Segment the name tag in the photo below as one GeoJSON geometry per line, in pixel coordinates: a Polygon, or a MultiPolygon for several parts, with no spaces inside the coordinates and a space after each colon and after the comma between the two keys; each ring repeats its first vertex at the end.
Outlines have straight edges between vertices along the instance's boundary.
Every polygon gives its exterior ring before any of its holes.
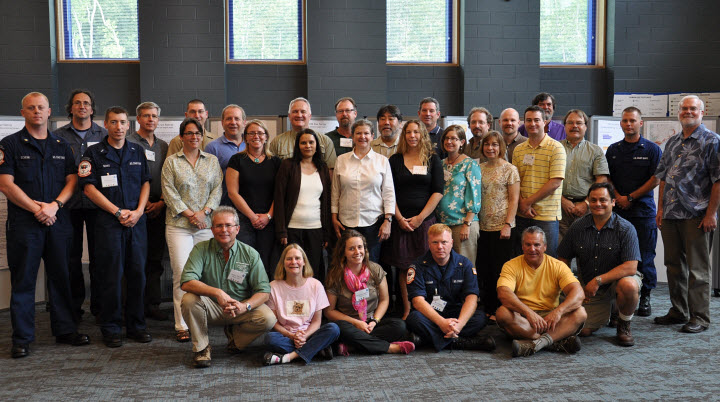
{"type": "Polygon", "coordinates": [[[528,165],[534,165],[535,155],[533,154],[527,154],[524,156],[523,163],[523,164],[528,165]]]}
{"type": "Polygon", "coordinates": [[[103,188],[114,187],[118,186],[118,184],[117,175],[113,174],[114,175],[109,175],[101,176],[101,184],[103,188]]]}
{"type": "Polygon", "coordinates": [[[358,301],[363,300],[369,298],[369,289],[367,288],[363,289],[362,289],[355,292],[355,297],[357,302],[358,301]]]}
{"type": "Polygon", "coordinates": [[[149,150],[145,150],[145,155],[147,160],[150,161],[155,161],[155,152],[149,150]]]}
{"type": "Polygon", "coordinates": [[[439,312],[443,312],[447,304],[447,302],[441,299],[439,295],[435,295],[431,304],[431,307],[438,311],[439,312]]]}
{"type": "Polygon", "coordinates": [[[412,174],[415,175],[427,175],[427,166],[413,166],[412,174]]]}
{"type": "Polygon", "coordinates": [[[231,270],[228,276],[228,280],[240,284],[244,281],[246,274],[247,273],[243,271],[233,270],[235,269],[231,270]]]}
{"type": "Polygon", "coordinates": [[[53,155],[53,159],[57,159],[64,160],[65,158],[65,156],[63,155],[53,155]]]}
{"type": "Polygon", "coordinates": [[[100,142],[87,142],[87,147],[90,147],[95,145],[99,143],[100,142]]]}
{"type": "Polygon", "coordinates": [[[353,145],[352,140],[351,138],[341,138],[340,141],[340,146],[343,147],[348,148],[352,148],[353,145]]]}

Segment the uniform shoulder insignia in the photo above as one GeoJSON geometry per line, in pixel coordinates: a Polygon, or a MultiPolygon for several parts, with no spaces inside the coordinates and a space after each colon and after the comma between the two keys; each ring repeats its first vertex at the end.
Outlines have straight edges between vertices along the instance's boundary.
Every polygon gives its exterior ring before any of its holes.
{"type": "Polygon", "coordinates": [[[407,284],[411,284],[414,281],[415,277],[415,269],[414,267],[410,267],[407,272],[407,276],[406,281],[407,284]]]}
{"type": "Polygon", "coordinates": [[[0,148],[0,165],[4,164],[4,149],[1,145],[0,148]]]}
{"type": "Polygon", "coordinates": [[[476,275],[477,275],[477,272],[475,267],[472,267],[473,274],[476,275]]]}
{"type": "Polygon", "coordinates": [[[83,159],[80,163],[78,167],[78,176],[81,177],[86,177],[90,175],[92,170],[92,166],[91,162],[87,159],[83,159]]]}

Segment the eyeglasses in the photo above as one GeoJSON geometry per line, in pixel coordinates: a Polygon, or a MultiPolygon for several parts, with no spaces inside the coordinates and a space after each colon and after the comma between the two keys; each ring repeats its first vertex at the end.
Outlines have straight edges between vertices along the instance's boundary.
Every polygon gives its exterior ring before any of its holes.
{"type": "Polygon", "coordinates": [[[344,109],[340,110],[336,110],[336,114],[341,114],[345,113],[349,114],[355,111],[355,109],[344,109]]]}
{"type": "Polygon", "coordinates": [[[261,137],[267,134],[264,132],[248,132],[246,135],[249,137],[261,137]]]}
{"type": "Polygon", "coordinates": [[[72,105],[79,106],[84,106],[88,107],[91,106],[91,102],[85,101],[76,101],[72,103],[74,104],[72,105]]]}
{"type": "Polygon", "coordinates": [[[460,139],[456,137],[447,137],[446,136],[445,141],[458,142],[460,141],[460,139]]]}
{"type": "Polygon", "coordinates": [[[184,135],[193,136],[201,136],[203,135],[202,132],[186,132],[182,134],[184,135]]]}
{"type": "Polygon", "coordinates": [[[217,229],[230,229],[240,225],[230,224],[215,224],[217,225],[212,225],[212,228],[217,229]]]}

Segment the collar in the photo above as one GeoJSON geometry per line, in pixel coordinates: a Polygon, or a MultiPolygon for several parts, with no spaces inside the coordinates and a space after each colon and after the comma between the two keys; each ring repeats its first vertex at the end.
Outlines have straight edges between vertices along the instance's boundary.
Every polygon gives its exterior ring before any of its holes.
{"type": "Polygon", "coordinates": [[[362,160],[366,158],[367,158],[372,161],[374,159],[374,155],[376,154],[371,147],[369,151],[362,159],[357,156],[353,150],[353,152],[349,152],[353,155],[351,157],[357,160],[363,161],[362,160]]]}
{"type": "MultiPolygon", "coordinates": [[[[213,237],[210,242],[210,247],[212,252],[216,254],[219,254],[222,258],[223,254],[223,250],[216,239],[213,237]]],[[[229,250],[230,252],[230,256],[232,256],[236,254],[239,248],[239,240],[236,239],[233,244],[229,250]]]]}
{"type": "MultiPolygon", "coordinates": [[[[600,230],[604,230],[607,229],[611,230],[615,229],[617,222],[617,214],[614,212],[612,212],[611,216],[605,224],[600,230]]],[[[588,220],[582,224],[586,229],[591,227],[597,231],[592,214],[588,214],[584,218],[588,220]]]]}
{"type": "Polygon", "coordinates": [[[375,139],[371,142],[371,145],[379,145],[386,148],[389,148],[397,146],[399,142],[400,135],[399,134],[395,137],[395,141],[392,145],[388,145],[383,141],[381,137],[379,137],[375,139]]]}

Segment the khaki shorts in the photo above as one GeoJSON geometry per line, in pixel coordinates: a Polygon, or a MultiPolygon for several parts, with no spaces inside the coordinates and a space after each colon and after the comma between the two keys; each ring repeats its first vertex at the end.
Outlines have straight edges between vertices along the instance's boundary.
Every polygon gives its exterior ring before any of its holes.
{"type": "MultiPolygon", "coordinates": [[[[598,329],[606,325],[609,321],[612,306],[616,298],[616,286],[618,282],[617,280],[605,288],[601,287],[595,295],[588,302],[583,305],[587,313],[587,319],[584,326],[591,329],[598,329]]],[[[642,274],[636,273],[635,275],[627,277],[634,279],[638,286],[638,295],[642,286],[642,274]]]]}

